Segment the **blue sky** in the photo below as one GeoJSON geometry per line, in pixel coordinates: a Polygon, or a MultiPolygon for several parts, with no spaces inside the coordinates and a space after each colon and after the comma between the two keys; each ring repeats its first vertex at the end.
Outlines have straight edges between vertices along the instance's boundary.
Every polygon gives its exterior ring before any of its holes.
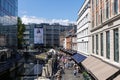
{"type": "Polygon", "coordinates": [[[76,21],[77,17],[78,17],[77,14],[84,1],[85,0],[18,0],[18,16],[20,16],[20,17],[25,19],[22,20],[29,20],[25,18],[27,18],[37,19],[37,21],[40,20],[42,21],[43,18],[43,22],[47,20],[48,20],[49,23],[49,21],[54,19],[55,20],[59,20],[57,21],[61,20],[74,21],[76,21]]]}

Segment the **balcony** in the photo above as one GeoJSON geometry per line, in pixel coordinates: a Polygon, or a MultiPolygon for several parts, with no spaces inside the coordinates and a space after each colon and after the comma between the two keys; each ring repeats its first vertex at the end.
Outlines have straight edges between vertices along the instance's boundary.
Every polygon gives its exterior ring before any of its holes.
{"type": "Polygon", "coordinates": [[[29,36],[30,32],[29,31],[25,31],[24,34],[28,34],[29,36]]]}
{"type": "Polygon", "coordinates": [[[30,37],[28,36],[26,36],[22,39],[30,39],[30,37]]]}

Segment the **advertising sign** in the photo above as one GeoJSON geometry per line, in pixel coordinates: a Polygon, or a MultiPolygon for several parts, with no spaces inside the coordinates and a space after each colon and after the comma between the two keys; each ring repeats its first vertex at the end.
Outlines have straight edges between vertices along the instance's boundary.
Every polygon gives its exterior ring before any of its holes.
{"type": "Polygon", "coordinates": [[[34,28],[34,44],[43,44],[43,28],[34,28]]]}

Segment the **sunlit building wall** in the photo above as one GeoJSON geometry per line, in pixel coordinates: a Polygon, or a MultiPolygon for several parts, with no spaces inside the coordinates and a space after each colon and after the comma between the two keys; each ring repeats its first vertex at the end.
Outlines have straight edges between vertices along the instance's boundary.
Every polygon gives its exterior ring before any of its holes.
{"type": "Polygon", "coordinates": [[[86,0],[80,9],[78,13],[77,26],[77,34],[76,32],[77,36],[77,51],[87,55],[91,54],[90,53],[89,49],[90,50],[91,50],[89,46],[90,42],[90,34],[91,20],[91,16],[90,12],[91,14],[90,9],[90,0],[86,0]]]}
{"type": "Polygon", "coordinates": [[[92,27],[91,31],[92,35],[92,40],[91,38],[92,42],[92,48],[91,53],[96,56],[103,59],[104,60],[115,65],[120,67],[120,33],[119,35],[120,31],[120,0],[92,0],[91,5],[92,10],[91,8],[92,18],[92,27]]]}

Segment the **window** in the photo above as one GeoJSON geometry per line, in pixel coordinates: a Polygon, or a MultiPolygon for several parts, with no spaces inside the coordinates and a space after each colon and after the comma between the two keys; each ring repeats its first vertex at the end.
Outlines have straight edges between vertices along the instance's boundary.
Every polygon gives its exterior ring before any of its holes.
{"type": "Polygon", "coordinates": [[[114,32],[114,60],[117,62],[119,62],[119,36],[118,29],[115,29],[114,32]]]}
{"type": "Polygon", "coordinates": [[[106,5],[106,17],[108,20],[109,16],[109,2],[107,0],[106,5]]]}
{"type": "Polygon", "coordinates": [[[114,13],[117,14],[118,12],[118,0],[114,0],[114,13]]]}
{"type": "MultiPolygon", "coordinates": [[[[103,17],[102,19],[103,14],[102,7],[100,10],[101,22],[102,24],[103,17]]],[[[103,8],[102,4],[102,0],[100,0],[100,3],[103,8]]]]}
{"type": "Polygon", "coordinates": [[[94,53],[94,36],[92,36],[92,53],[94,53]]]}
{"type": "Polygon", "coordinates": [[[96,54],[98,54],[98,44],[99,46],[98,41],[98,35],[96,35],[96,54]]]}
{"type": "Polygon", "coordinates": [[[98,24],[98,12],[96,12],[96,27],[98,24]]]}
{"type": "Polygon", "coordinates": [[[102,9],[100,9],[101,19],[101,24],[102,22],[102,9]]]}
{"type": "Polygon", "coordinates": [[[92,0],[92,11],[94,11],[94,0],[92,0]]]}
{"type": "Polygon", "coordinates": [[[103,56],[103,33],[101,33],[101,56],[103,56]]]}
{"type": "MultiPolygon", "coordinates": [[[[92,21],[92,28],[94,28],[94,19],[92,21]]],[[[94,18],[94,16],[92,17],[94,18]]]]}
{"type": "Polygon", "coordinates": [[[106,33],[106,56],[109,60],[110,58],[110,34],[108,30],[106,33]]]}
{"type": "Polygon", "coordinates": [[[98,2],[100,0],[96,0],[96,9],[97,13],[96,11],[96,25],[97,27],[98,23],[99,12],[97,11],[98,2]]]}
{"type": "Polygon", "coordinates": [[[98,6],[99,0],[96,0],[96,6],[98,6]]]}

